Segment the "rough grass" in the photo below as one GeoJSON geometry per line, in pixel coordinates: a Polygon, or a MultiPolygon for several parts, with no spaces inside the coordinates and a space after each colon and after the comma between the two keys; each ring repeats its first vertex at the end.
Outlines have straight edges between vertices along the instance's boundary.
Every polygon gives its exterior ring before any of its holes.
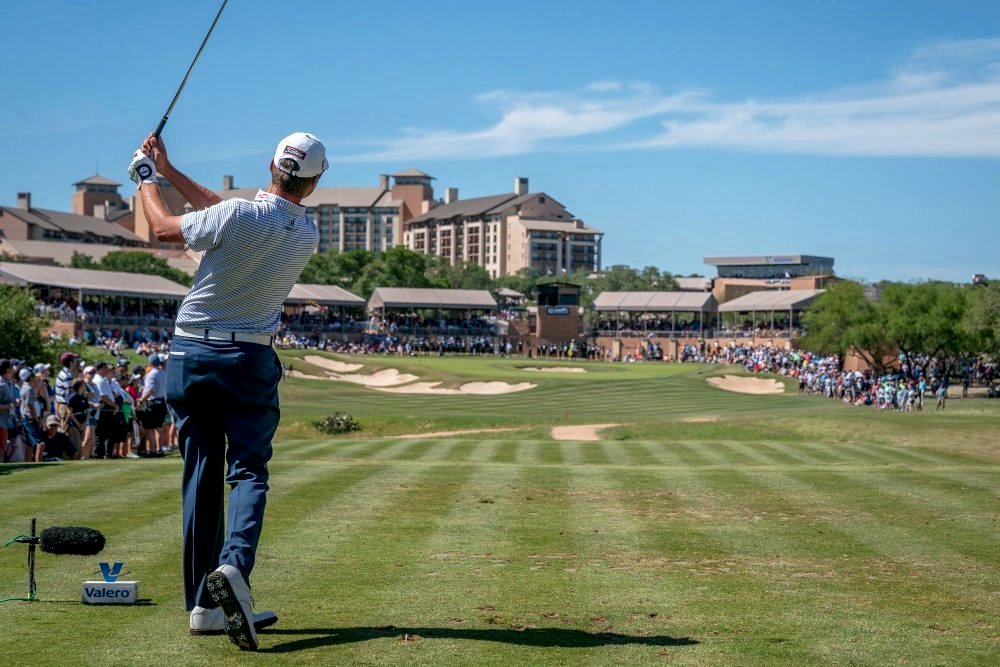
{"type": "MultiPolygon", "coordinates": [[[[383,365],[440,380],[532,378],[539,389],[500,397],[392,396],[340,383],[292,380],[283,386],[284,425],[276,449],[266,527],[252,584],[261,607],[277,610],[282,621],[263,635],[261,655],[240,654],[222,638],[189,638],[180,589],[178,459],[0,467],[0,537],[23,532],[31,515],[42,524],[93,524],[108,535],[107,559],[124,560],[148,603],[127,609],[80,606],[80,582],[97,574],[97,559],[39,556],[40,602],[0,604],[0,653],[9,664],[208,664],[262,663],[460,664],[916,664],[982,665],[1000,662],[1000,555],[1000,460],[996,448],[999,405],[986,400],[954,401],[947,414],[889,415],[796,396],[743,396],[707,387],[703,379],[716,370],[693,366],[605,366],[581,375],[522,373],[516,361],[428,358],[407,367],[395,360],[383,365]],[[316,437],[303,423],[336,409],[360,419],[366,432],[338,439],[316,437]],[[625,422],[599,442],[554,442],[547,435],[551,424],[625,422]],[[393,441],[381,434],[514,425],[524,432],[393,441]]],[[[24,594],[24,547],[0,548],[0,596],[24,594]]]]}

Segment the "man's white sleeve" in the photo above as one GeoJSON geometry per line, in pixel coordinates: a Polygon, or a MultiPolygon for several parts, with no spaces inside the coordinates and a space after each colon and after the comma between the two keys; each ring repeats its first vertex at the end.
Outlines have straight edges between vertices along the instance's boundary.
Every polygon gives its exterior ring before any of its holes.
{"type": "Polygon", "coordinates": [[[202,210],[184,214],[181,219],[181,231],[185,241],[193,251],[206,251],[217,246],[222,240],[227,225],[237,216],[241,199],[229,199],[202,210]]]}

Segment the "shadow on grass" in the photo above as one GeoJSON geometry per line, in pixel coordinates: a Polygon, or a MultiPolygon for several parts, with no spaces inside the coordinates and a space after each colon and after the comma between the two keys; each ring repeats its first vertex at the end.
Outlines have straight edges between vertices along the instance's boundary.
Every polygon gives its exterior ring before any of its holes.
{"type": "Polygon", "coordinates": [[[45,468],[63,465],[63,464],[56,462],[50,462],[48,463],[14,463],[0,464],[0,475],[7,475],[26,470],[40,470],[45,468]]]}
{"type": "Polygon", "coordinates": [[[522,630],[506,629],[470,629],[427,627],[387,627],[273,629],[262,630],[261,634],[272,636],[283,635],[311,635],[306,638],[283,642],[275,646],[261,649],[261,652],[285,653],[384,638],[397,637],[402,641],[406,637],[425,639],[457,639],[496,642],[538,647],[582,648],[612,645],[683,646],[700,644],[696,639],[662,636],[637,636],[609,632],[593,633],[578,630],[558,628],[530,628],[522,630]]]}

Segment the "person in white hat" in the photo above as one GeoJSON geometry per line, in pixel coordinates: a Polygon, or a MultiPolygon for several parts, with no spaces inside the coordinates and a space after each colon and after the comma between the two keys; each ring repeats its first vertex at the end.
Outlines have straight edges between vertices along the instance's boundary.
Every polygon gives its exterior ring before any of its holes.
{"type": "Polygon", "coordinates": [[[191,289],[179,308],[167,371],[166,398],[177,425],[184,466],[182,486],[184,584],[191,634],[225,633],[242,650],[258,649],[256,629],[277,622],[275,614],[253,612],[249,583],[264,516],[273,436],[279,421],[278,385],[283,369],[272,346],[283,303],[318,244],[318,232],[303,203],[328,167],[324,145],[312,134],[295,133],[280,141],[269,164],[270,184],[252,199],[224,199],[179,172],[169,161],[162,140],[149,135],[129,166],[130,177],[137,183],[145,215],[158,241],[185,243],[204,254],[191,289]],[[170,214],[159,191],[158,173],[169,181],[196,211],[180,216],[170,214]],[[223,475],[230,487],[228,525],[224,519],[223,475]]]}

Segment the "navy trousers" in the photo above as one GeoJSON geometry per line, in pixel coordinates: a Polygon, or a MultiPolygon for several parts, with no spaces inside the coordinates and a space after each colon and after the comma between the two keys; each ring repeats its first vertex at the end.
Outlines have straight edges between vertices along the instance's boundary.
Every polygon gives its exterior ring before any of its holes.
{"type": "Polygon", "coordinates": [[[259,344],[192,339],[178,336],[173,339],[167,367],[167,401],[175,416],[184,464],[182,485],[184,582],[187,609],[216,606],[205,587],[206,575],[224,563],[236,567],[249,582],[262,527],[268,487],[268,463],[272,454],[272,439],[280,420],[278,385],[283,371],[273,348],[259,344]],[[230,488],[228,518],[224,517],[224,478],[230,488]]]}

